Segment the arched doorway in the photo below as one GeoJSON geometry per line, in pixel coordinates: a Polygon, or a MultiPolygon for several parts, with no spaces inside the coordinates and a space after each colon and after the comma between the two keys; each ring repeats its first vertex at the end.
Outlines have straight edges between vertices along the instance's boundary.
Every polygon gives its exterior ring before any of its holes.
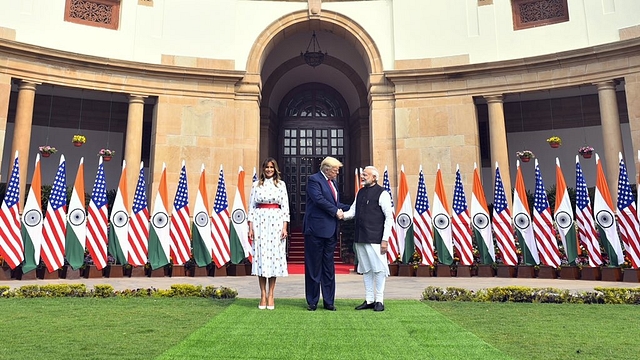
{"type": "MultiPolygon", "coordinates": [[[[322,159],[327,156],[333,156],[345,164],[348,158],[347,149],[348,136],[345,129],[347,117],[349,113],[346,103],[341,95],[334,89],[326,85],[318,83],[308,83],[295,88],[288,93],[280,104],[278,114],[280,126],[279,135],[279,149],[281,170],[289,191],[291,220],[291,232],[300,232],[306,207],[306,184],[308,176],[318,171],[322,159]]],[[[343,172],[337,177],[338,190],[342,195],[344,188],[345,176],[343,172]]]]}

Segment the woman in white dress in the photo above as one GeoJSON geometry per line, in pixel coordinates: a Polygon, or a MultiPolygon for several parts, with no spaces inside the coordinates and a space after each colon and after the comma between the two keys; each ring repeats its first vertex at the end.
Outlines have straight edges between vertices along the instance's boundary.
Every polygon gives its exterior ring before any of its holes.
{"type": "Polygon", "coordinates": [[[251,191],[248,220],[249,230],[249,236],[253,243],[253,262],[251,274],[258,276],[261,293],[261,297],[258,309],[275,309],[274,300],[274,293],[277,277],[288,276],[286,257],[287,224],[290,220],[288,195],[285,183],[281,179],[280,173],[276,160],[269,157],[263,161],[261,174],[258,181],[254,182],[251,191]]]}

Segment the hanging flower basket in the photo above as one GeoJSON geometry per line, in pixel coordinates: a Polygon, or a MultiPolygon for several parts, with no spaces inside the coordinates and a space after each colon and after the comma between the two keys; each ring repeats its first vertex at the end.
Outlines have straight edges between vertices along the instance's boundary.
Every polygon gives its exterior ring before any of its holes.
{"type": "Polygon", "coordinates": [[[73,136],[72,141],[75,147],[79,147],[83,145],[86,141],[86,137],[82,135],[78,134],[77,134],[73,136]]]}
{"type": "Polygon", "coordinates": [[[561,138],[557,136],[552,136],[546,140],[552,148],[557,148],[561,146],[562,142],[561,138]]]}
{"type": "Polygon", "coordinates": [[[587,145],[587,146],[580,147],[578,151],[581,156],[586,159],[587,159],[591,158],[594,151],[594,148],[590,146],[587,145]]]}
{"type": "Polygon", "coordinates": [[[101,149],[98,154],[99,157],[100,155],[103,159],[103,161],[110,161],[115,152],[114,150],[106,149],[101,149]]]}
{"type": "Polygon", "coordinates": [[[42,157],[48,157],[52,154],[56,153],[57,151],[57,149],[48,145],[44,145],[46,146],[40,146],[39,149],[39,153],[40,153],[42,157]]]}
{"type": "Polygon", "coordinates": [[[529,150],[522,150],[524,151],[520,151],[516,152],[516,154],[522,162],[528,162],[533,158],[535,158],[535,156],[533,152],[529,150]]]}

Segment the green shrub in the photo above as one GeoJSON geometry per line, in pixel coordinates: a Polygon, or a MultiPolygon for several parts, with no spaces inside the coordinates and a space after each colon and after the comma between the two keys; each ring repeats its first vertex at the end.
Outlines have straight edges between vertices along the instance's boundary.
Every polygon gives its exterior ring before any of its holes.
{"type": "Polygon", "coordinates": [[[198,285],[184,284],[176,284],[171,286],[172,296],[181,297],[198,297],[202,296],[202,286],[198,285]]]}
{"type": "Polygon", "coordinates": [[[179,284],[172,285],[170,289],[141,288],[137,289],[129,289],[117,291],[110,285],[95,285],[93,290],[88,291],[85,284],[51,284],[49,285],[26,285],[12,290],[9,286],[0,286],[0,298],[19,297],[25,298],[42,297],[96,297],[100,298],[117,297],[200,297],[218,299],[232,299],[236,298],[238,294],[236,290],[232,288],[207,286],[203,289],[201,285],[179,284]]]}
{"type": "Polygon", "coordinates": [[[104,298],[116,296],[113,286],[109,285],[95,285],[94,290],[94,296],[96,297],[100,297],[104,298]]]}
{"type": "Polygon", "coordinates": [[[497,287],[475,291],[451,287],[444,289],[438,287],[430,286],[424,289],[422,296],[423,300],[438,301],[464,301],[487,302],[510,302],[533,303],[550,303],[605,304],[633,304],[640,305],[640,288],[594,288],[595,291],[579,292],[574,292],[553,288],[531,288],[519,286],[497,287]]]}

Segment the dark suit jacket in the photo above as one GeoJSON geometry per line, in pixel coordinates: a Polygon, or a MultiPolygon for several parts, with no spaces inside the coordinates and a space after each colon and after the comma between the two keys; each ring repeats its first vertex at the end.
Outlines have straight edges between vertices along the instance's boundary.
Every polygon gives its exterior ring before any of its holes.
{"type": "MultiPolygon", "coordinates": [[[[339,208],[345,211],[351,206],[340,203],[338,194],[338,202],[334,198],[333,193],[324,175],[320,172],[317,173],[309,176],[306,190],[307,196],[305,214],[303,224],[304,234],[318,237],[327,238],[337,235],[338,221],[336,214],[339,208]]],[[[337,186],[334,181],[334,186],[337,191],[337,186]]]]}

